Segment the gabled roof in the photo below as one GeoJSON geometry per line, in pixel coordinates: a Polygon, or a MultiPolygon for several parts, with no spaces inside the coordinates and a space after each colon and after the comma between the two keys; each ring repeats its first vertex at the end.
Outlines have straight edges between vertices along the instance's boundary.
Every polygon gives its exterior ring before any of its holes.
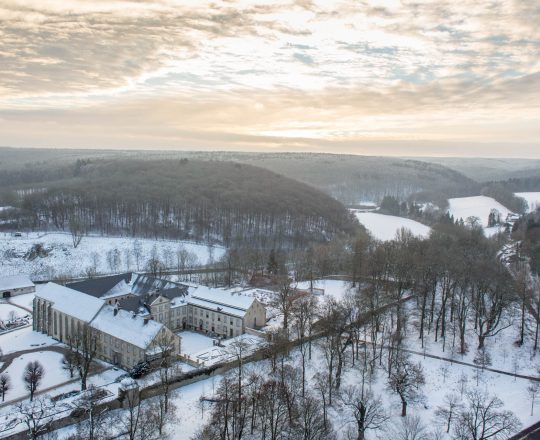
{"type": "Polygon", "coordinates": [[[91,327],[101,331],[143,349],[148,349],[164,325],[153,320],[148,320],[124,310],[118,310],[115,316],[115,308],[106,304],[103,308],[91,322],[91,327]]]}
{"type": "Polygon", "coordinates": [[[133,274],[131,285],[132,293],[139,295],[144,295],[158,291],[163,291],[171,289],[178,289],[187,292],[187,287],[180,284],[176,283],[166,280],[155,278],[147,275],[141,274],[133,274]]]}
{"type": "Polygon", "coordinates": [[[220,289],[212,288],[200,285],[189,289],[191,298],[195,298],[209,302],[230,307],[236,308],[240,310],[247,310],[253,303],[255,299],[254,297],[242,295],[242,294],[220,289]]]}
{"type": "Polygon", "coordinates": [[[50,282],[45,284],[41,284],[36,287],[36,297],[41,298],[52,303],[52,308],[58,311],[74,317],[84,322],[90,322],[106,303],[102,300],[78,291],[50,282]]]}
{"type": "Polygon", "coordinates": [[[70,283],[66,284],[66,287],[79,291],[97,298],[101,298],[108,295],[111,290],[124,283],[129,283],[132,277],[132,273],[123,273],[123,274],[108,276],[70,283]]]}
{"type": "Polygon", "coordinates": [[[148,309],[141,298],[137,296],[130,296],[119,301],[118,305],[120,309],[126,310],[127,311],[134,312],[141,315],[145,315],[149,313],[148,309]]]}
{"type": "Polygon", "coordinates": [[[30,280],[28,276],[24,275],[14,275],[10,276],[0,277],[0,290],[9,290],[13,289],[20,288],[34,287],[34,283],[30,280]]]}
{"type": "Polygon", "coordinates": [[[157,292],[171,299],[175,297],[187,294],[187,286],[169,281],[155,278],[147,275],[129,272],[121,274],[91,279],[67,284],[68,287],[98,298],[104,298],[129,294],[143,296],[157,292]]]}
{"type": "Polygon", "coordinates": [[[243,317],[255,300],[255,298],[224,290],[218,289],[214,289],[200,285],[196,287],[189,287],[190,295],[187,299],[187,303],[236,316],[243,317]]]}

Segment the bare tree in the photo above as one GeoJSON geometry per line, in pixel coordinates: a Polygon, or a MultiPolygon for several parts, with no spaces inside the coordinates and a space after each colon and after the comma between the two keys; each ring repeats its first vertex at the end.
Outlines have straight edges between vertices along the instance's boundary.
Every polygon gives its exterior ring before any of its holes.
{"type": "Polygon", "coordinates": [[[135,258],[135,262],[136,264],[137,270],[140,270],[141,259],[143,254],[143,250],[142,245],[139,240],[136,239],[133,243],[133,254],[135,258]]]}
{"type": "Polygon", "coordinates": [[[434,436],[433,435],[422,422],[419,416],[413,415],[408,415],[408,416],[401,418],[399,422],[394,423],[387,431],[387,438],[391,438],[394,440],[433,440],[434,436]]]}
{"type": "MultiPolygon", "coordinates": [[[[527,391],[531,400],[531,416],[533,416],[534,406],[536,400],[536,396],[537,396],[540,390],[540,383],[536,381],[530,381],[530,383],[528,387],[527,386],[527,391]]],[[[0,385],[1,387],[1,382],[0,385]]]]}
{"type": "Polygon", "coordinates": [[[417,401],[421,395],[420,391],[425,382],[423,371],[421,365],[412,363],[408,357],[403,352],[399,352],[393,359],[388,379],[388,388],[398,394],[402,404],[401,416],[404,417],[407,415],[407,407],[409,403],[417,401]]]}
{"type": "Polygon", "coordinates": [[[8,315],[8,320],[9,322],[13,322],[16,321],[17,317],[18,317],[17,312],[16,312],[13,310],[11,310],[8,315]]]}
{"type": "Polygon", "coordinates": [[[166,268],[164,264],[159,258],[158,256],[152,256],[147,262],[145,270],[150,273],[153,277],[159,277],[165,272],[166,268]]]}
{"type": "Polygon", "coordinates": [[[44,374],[44,369],[42,365],[39,361],[30,361],[26,366],[23,375],[23,381],[24,379],[26,389],[30,392],[30,401],[33,401],[34,394],[39,386],[43,378],[44,374]]]}
{"type": "Polygon", "coordinates": [[[280,311],[283,315],[283,325],[284,331],[288,333],[288,329],[289,317],[292,307],[295,293],[295,288],[291,286],[291,281],[288,276],[279,276],[275,278],[277,286],[277,290],[275,292],[271,301],[273,306],[280,311]]]}
{"type": "Polygon", "coordinates": [[[99,341],[97,333],[87,324],[83,324],[76,332],[67,339],[69,350],[73,358],[73,362],[81,380],[81,390],[86,390],[87,386],[87,377],[93,361],[99,349],[99,341]]]}
{"type": "Polygon", "coordinates": [[[364,440],[366,431],[369,430],[377,430],[382,429],[389,417],[385,414],[380,398],[376,398],[369,392],[363,392],[360,387],[350,386],[341,392],[340,399],[343,406],[355,422],[357,431],[357,440],[364,440]]]}
{"type": "Polygon", "coordinates": [[[77,248],[79,244],[80,244],[85,233],[85,227],[83,222],[79,218],[75,217],[71,217],[69,223],[69,227],[72,239],[73,247],[77,248]]]}
{"type": "Polygon", "coordinates": [[[446,425],[446,432],[449,433],[453,422],[457,417],[462,406],[461,399],[458,395],[452,393],[450,394],[446,394],[444,398],[444,405],[437,407],[434,415],[446,425]]]}
{"type": "Polygon", "coordinates": [[[11,382],[8,374],[7,373],[3,373],[1,374],[0,375],[0,393],[2,397],[2,402],[4,402],[5,398],[5,394],[8,392],[11,387],[11,382]]]}
{"type": "Polygon", "coordinates": [[[158,415],[155,406],[151,403],[145,402],[141,402],[140,392],[134,393],[127,393],[125,399],[126,409],[119,414],[117,424],[121,429],[124,436],[130,440],[156,440],[160,437],[158,433],[159,426],[158,415]]]}
{"type": "Polygon", "coordinates": [[[125,248],[123,254],[124,252],[124,262],[126,270],[127,271],[129,271],[131,269],[132,263],[132,259],[131,257],[132,253],[130,249],[129,248],[125,248]]]}
{"type": "Polygon", "coordinates": [[[322,404],[323,414],[323,418],[325,429],[328,429],[329,425],[328,417],[328,413],[327,409],[329,405],[329,391],[330,387],[328,383],[329,376],[323,372],[318,372],[314,375],[313,379],[315,382],[315,389],[320,396],[320,400],[322,404]]]}
{"type": "Polygon", "coordinates": [[[171,384],[175,377],[181,373],[180,368],[174,366],[174,354],[176,350],[175,339],[173,334],[163,332],[158,336],[154,342],[154,350],[160,353],[159,368],[160,381],[162,393],[160,393],[156,410],[159,417],[159,424],[158,431],[161,436],[162,430],[166,422],[173,417],[174,409],[169,402],[170,396],[170,390],[171,384]]]}
{"type": "Polygon", "coordinates": [[[104,440],[111,437],[110,432],[111,423],[110,423],[110,413],[107,406],[100,406],[99,402],[106,393],[101,389],[90,386],[76,403],[77,409],[83,412],[88,417],[77,425],[76,440],[104,440]]]}
{"type": "Polygon", "coordinates": [[[519,430],[521,423],[511,411],[502,409],[503,403],[497,396],[490,396],[483,392],[475,390],[467,394],[467,403],[465,408],[461,412],[457,422],[454,426],[454,438],[460,440],[499,440],[506,439],[513,433],[519,430]]]}
{"type": "Polygon", "coordinates": [[[55,412],[55,403],[49,399],[41,398],[37,398],[36,400],[29,402],[20,402],[15,405],[19,420],[26,426],[29,439],[36,440],[48,431],[53,416],[55,412]]]}
{"type": "Polygon", "coordinates": [[[512,298],[509,293],[513,291],[509,273],[501,263],[488,260],[479,265],[480,276],[477,282],[473,302],[473,306],[475,313],[476,323],[475,328],[478,338],[478,349],[480,350],[484,348],[486,338],[495,336],[503,330],[512,325],[512,321],[506,318],[507,310],[511,302],[512,298]]]}
{"type": "Polygon", "coordinates": [[[307,297],[300,298],[293,303],[291,314],[294,320],[293,326],[295,330],[297,340],[300,342],[299,349],[301,356],[302,378],[302,396],[305,396],[306,372],[306,357],[311,355],[311,336],[316,305],[316,298],[312,295],[305,296],[307,297]],[[306,337],[308,340],[307,345],[305,341],[306,337]]]}
{"type": "Polygon", "coordinates": [[[71,351],[67,351],[64,355],[61,361],[61,366],[62,368],[70,373],[70,378],[73,378],[75,370],[76,370],[76,361],[74,353],[71,351]]]}

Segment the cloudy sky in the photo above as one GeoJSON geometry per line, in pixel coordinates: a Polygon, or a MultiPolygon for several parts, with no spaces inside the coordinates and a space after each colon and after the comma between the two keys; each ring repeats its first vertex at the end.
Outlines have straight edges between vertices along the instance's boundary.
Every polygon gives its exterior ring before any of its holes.
{"type": "Polygon", "coordinates": [[[267,1],[199,0],[0,0],[0,145],[62,147],[216,149],[266,151],[319,151],[385,155],[430,155],[540,157],[540,2],[533,0],[356,0],[352,1],[280,0],[267,1]]]}

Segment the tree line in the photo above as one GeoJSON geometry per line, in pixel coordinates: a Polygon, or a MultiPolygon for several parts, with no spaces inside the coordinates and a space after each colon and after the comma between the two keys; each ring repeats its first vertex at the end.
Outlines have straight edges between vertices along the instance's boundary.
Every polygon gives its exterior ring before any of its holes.
{"type": "Polygon", "coordinates": [[[351,233],[355,227],[355,222],[344,207],[336,200],[308,186],[265,170],[246,165],[231,163],[180,160],[174,161],[78,161],[72,175],[63,180],[44,182],[40,191],[31,191],[21,195],[17,207],[21,208],[16,214],[20,225],[35,229],[44,227],[76,231],[78,235],[91,231],[107,234],[125,234],[143,237],[189,239],[211,243],[218,242],[226,245],[249,242],[262,247],[301,247],[312,241],[326,241],[334,235],[351,233]]]}

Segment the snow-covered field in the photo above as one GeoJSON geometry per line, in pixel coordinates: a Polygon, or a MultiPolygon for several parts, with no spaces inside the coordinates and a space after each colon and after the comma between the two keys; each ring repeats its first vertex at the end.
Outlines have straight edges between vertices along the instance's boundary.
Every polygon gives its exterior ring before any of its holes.
{"type": "Polygon", "coordinates": [[[66,233],[26,233],[21,237],[14,237],[10,234],[4,232],[0,237],[0,276],[25,273],[30,275],[32,279],[49,279],[59,275],[64,275],[72,277],[83,276],[88,268],[95,266],[98,273],[108,273],[135,270],[142,270],[150,259],[155,245],[157,257],[169,267],[177,267],[177,253],[181,250],[188,251],[191,255],[190,265],[205,264],[211,259],[218,259],[224,254],[224,249],[220,247],[211,247],[197,243],[168,240],[137,239],[130,237],[115,237],[85,236],[77,248],[73,247],[71,235],[66,233]],[[25,254],[37,243],[41,243],[49,252],[46,257],[38,257],[31,261],[24,259],[25,254]],[[140,246],[140,253],[134,251],[137,242],[140,246]],[[136,253],[140,254],[138,267],[136,253]],[[111,257],[116,254],[114,261],[111,257]]]}
{"type": "Polygon", "coordinates": [[[25,311],[13,305],[1,302],[0,303],[0,321],[6,321],[10,319],[12,313],[13,313],[15,318],[17,317],[21,317],[29,314],[25,311]]]}
{"type": "Polygon", "coordinates": [[[481,196],[476,196],[472,197],[454,198],[448,200],[449,204],[448,212],[457,220],[462,219],[465,221],[470,217],[477,217],[484,228],[488,227],[488,218],[491,210],[496,209],[501,215],[502,220],[505,220],[507,215],[512,212],[511,211],[491,197],[481,196]]]}
{"type": "MultiPolygon", "coordinates": [[[[322,300],[326,297],[332,297],[338,301],[342,300],[347,293],[351,291],[352,287],[350,282],[341,280],[322,279],[318,279],[313,281],[313,288],[324,289],[324,295],[319,297],[320,300],[322,300]]],[[[302,281],[297,284],[297,288],[302,289],[310,289],[310,281],[302,281]]]]}
{"type": "Polygon", "coordinates": [[[401,228],[405,228],[411,231],[414,235],[427,238],[429,235],[431,229],[427,226],[413,220],[401,217],[382,214],[369,212],[355,212],[355,215],[359,222],[364,225],[374,238],[382,241],[386,241],[394,239],[397,233],[401,228]]]}
{"type": "Polygon", "coordinates": [[[525,199],[528,205],[528,212],[530,212],[535,211],[539,206],[540,208],[540,192],[520,192],[514,194],[517,196],[525,199]]]}
{"type": "Polygon", "coordinates": [[[52,338],[41,333],[35,332],[33,331],[31,326],[23,328],[0,335],[0,347],[5,354],[42,347],[58,344],[58,342],[52,338]]]}
{"type": "Polygon", "coordinates": [[[35,294],[36,293],[27,293],[29,294],[24,294],[11,297],[8,302],[15,304],[24,308],[32,310],[33,306],[33,301],[35,294]]]}
{"type": "Polygon", "coordinates": [[[213,339],[209,337],[199,333],[191,331],[185,331],[177,334],[182,338],[181,349],[182,353],[188,355],[193,355],[198,352],[205,350],[213,346],[213,339]]]}
{"type": "Polygon", "coordinates": [[[69,373],[61,368],[61,364],[62,354],[51,351],[40,351],[22,355],[13,360],[5,372],[9,375],[11,382],[11,388],[6,395],[6,402],[8,402],[23,397],[29,394],[25,387],[23,379],[23,373],[27,364],[32,361],[38,361],[44,366],[44,374],[37,391],[46,389],[50,387],[54,387],[70,380],[69,373]]]}

